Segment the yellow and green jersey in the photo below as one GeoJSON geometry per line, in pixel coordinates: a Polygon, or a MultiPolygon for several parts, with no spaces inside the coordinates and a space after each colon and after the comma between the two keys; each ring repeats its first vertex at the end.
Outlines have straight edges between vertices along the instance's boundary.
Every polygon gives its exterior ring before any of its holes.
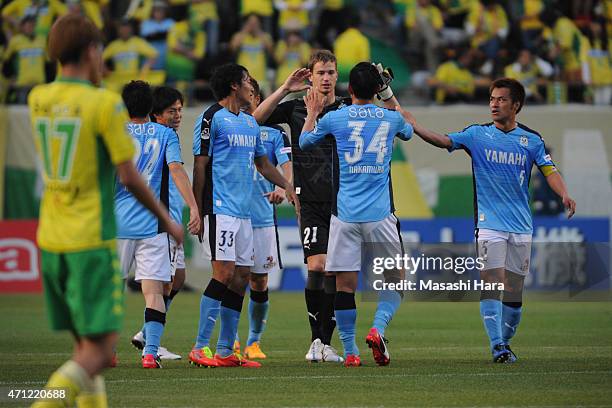
{"type": "Polygon", "coordinates": [[[136,150],[131,139],[127,134],[125,127],[129,119],[123,103],[119,95],[104,89],[97,88],[85,81],[60,79],[52,83],[38,86],[30,92],[28,100],[35,143],[41,162],[44,184],[37,238],[40,248],[54,252],[79,251],[113,245],[116,233],[114,206],[115,165],[131,160],[136,150]]]}
{"type": "Polygon", "coordinates": [[[568,72],[577,70],[581,68],[581,58],[584,54],[583,46],[585,41],[584,37],[573,21],[566,17],[560,17],[557,21],[553,29],[552,34],[554,41],[558,44],[561,49],[561,55],[562,65],[564,72],[568,72]]]}
{"type": "Polygon", "coordinates": [[[279,16],[279,28],[287,30],[300,30],[307,27],[309,24],[309,18],[308,11],[302,8],[297,9],[305,2],[304,0],[286,0],[288,8],[280,11],[279,16]],[[292,9],[294,6],[296,9],[292,9]]]}
{"type": "Polygon", "coordinates": [[[207,1],[190,5],[190,11],[193,17],[198,23],[202,23],[208,20],[213,20],[215,21],[219,19],[218,14],[216,2],[213,0],[211,1],[207,1]]]}
{"type": "Polygon", "coordinates": [[[279,65],[276,73],[277,83],[280,86],[287,77],[295,70],[299,68],[305,67],[308,63],[311,53],[311,48],[309,44],[305,42],[302,42],[296,46],[289,47],[285,41],[281,40],[277,44],[275,51],[275,59],[279,65]]]}
{"type": "MultiPolygon", "coordinates": [[[[447,61],[439,66],[435,74],[435,79],[442,84],[453,86],[459,89],[463,93],[470,95],[473,95],[475,88],[475,80],[473,75],[467,68],[461,67],[456,61],[447,61]]],[[[446,93],[444,89],[438,88],[436,91],[436,103],[443,103],[446,96],[446,93]]]]}
{"type": "Polygon", "coordinates": [[[337,11],[343,8],[344,6],[344,0],[323,0],[323,7],[324,9],[337,11]]]}
{"type": "Polygon", "coordinates": [[[355,28],[349,28],[339,35],[334,42],[334,53],[337,59],[338,69],[342,81],[348,78],[348,74],[355,64],[362,61],[370,61],[370,46],[368,38],[355,28]]]}
{"type": "Polygon", "coordinates": [[[257,14],[261,16],[267,17],[271,17],[273,13],[273,7],[272,0],[241,0],[241,15],[244,16],[252,13],[257,14]]]}
{"type": "Polygon", "coordinates": [[[265,39],[270,36],[267,33],[262,36],[253,36],[246,34],[243,38],[242,42],[238,51],[237,63],[248,69],[250,75],[260,83],[266,83],[266,47],[265,42],[267,41],[272,42],[271,38],[265,39]]]}
{"type": "Polygon", "coordinates": [[[15,56],[16,70],[16,85],[21,86],[29,86],[45,83],[46,38],[39,36],[32,38],[28,37],[22,34],[18,34],[11,39],[9,43],[4,56],[6,62],[15,56]]]}
{"type": "Polygon", "coordinates": [[[487,9],[480,3],[475,3],[471,9],[467,17],[467,24],[471,26],[476,30],[476,34],[472,37],[472,47],[476,48],[487,41],[490,40],[496,36],[500,30],[509,30],[509,25],[506,13],[501,5],[497,5],[491,10],[487,9]]]}
{"type": "Polygon", "coordinates": [[[139,72],[140,68],[140,57],[151,58],[157,57],[158,53],[155,48],[142,38],[133,36],[126,41],[118,39],[108,44],[103,53],[103,59],[106,60],[112,59],[114,63],[114,73],[119,74],[134,74],[139,72]]]}
{"type": "Polygon", "coordinates": [[[46,4],[39,6],[35,6],[31,0],[14,0],[5,6],[2,10],[2,16],[6,18],[10,17],[19,20],[26,15],[36,15],[36,26],[35,31],[36,35],[46,37],[55,18],[68,12],[68,10],[65,4],[58,0],[49,0],[46,4]]]}
{"type": "Polygon", "coordinates": [[[417,16],[421,16],[425,18],[431,25],[436,31],[442,29],[444,23],[442,15],[439,9],[435,5],[430,5],[426,7],[422,7],[416,4],[413,6],[408,6],[406,9],[405,24],[407,28],[412,29],[415,27],[417,20],[417,16]]]}

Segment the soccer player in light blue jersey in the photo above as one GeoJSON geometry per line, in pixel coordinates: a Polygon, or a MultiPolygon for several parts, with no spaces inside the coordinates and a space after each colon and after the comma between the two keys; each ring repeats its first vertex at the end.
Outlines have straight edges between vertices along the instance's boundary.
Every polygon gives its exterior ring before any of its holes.
{"type": "MultiPolygon", "coordinates": [[[[178,134],[182,119],[183,97],[179,91],[173,88],[165,86],[161,86],[154,89],[153,94],[153,105],[150,117],[152,121],[171,128],[178,134]]],[[[170,244],[172,281],[164,285],[164,302],[166,309],[166,315],[174,298],[185,282],[185,262],[183,245],[177,245],[175,239],[170,236],[170,244]]],[[[169,194],[170,214],[173,220],[179,224],[183,225],[183,209],[185,204],[175,182],[170,177],[169,182],[169,194]]],[[[159,346],[158,351],[161,360],[179,360],[181,356],[168,350],[164,346],[159,346]]],[[[131,342],[136,348],[142,350],[145,344],[144,327],[132,337],[131,342]]],[[[193,208],[196,213],[191,217],[198,217],[197,208],[193,208]]]]}
{"type": "MultiPolygon", "coordinates": [[[[355,342],[356,307],[355,294],[361,263],[362,242],[384,243],[385,250],[392,257],[403,252],[399,230],[399,223],[394,214],[390,181],[390,165],[394,139],[410,140],[413,132],[412,126],[405,121],[400,112],[379,107],[373,104],[373,97],[384,85],[376,67],[369,62],[361,62],[350,71],[349,90],[353,104],[331,112],[323,116],[315,126],[315,122],[324,105],[320,96],[310,91],[305,98],[308,114],[299,140],[300,148],[305,150],[321,142],[329,133],[335,138],[339,168],[339,185],[336,185],[336,202],[331,220],[326,265],[326,270],[336,273],[337,292],[335,302],[335,316],[345,355],[345,367],[361,366],[359,351],[355,342]]],[[[371,348],[378,365],[387,365],[390,360],[383,333],[401,302],[401,294],[395,291],[381,292],[373,326],[365,339],[371,348]]]]}
{"type": "MultiPolygon", "coordinates": [[[[163,297],[163,284],[171,281],[170,251],[168,235],[154,216],[147,211],[125,187],[117,183],[115,195],[115,206],[118,230],[117,234],[121,267],[125,279],[132,265],[135,264],[135,277],[141,284],[146,306],[144,315],[145,325],[145,343],[142,360],[143,368],[162,368],[159,359],[158,350],[166,319],[166,309],[163,297]]],[[[148,116],[152,107],[152,94],[149,85],[142,81],[133,81],[124,87],[122,95],[127,108],[131,121],[128,125],[128,130],[137,148],[136,167],[160,201],[168,208],[169,193],[168,179],[172,177],[183,197],[190,207],[194,216],[189,221],[188,228],[190,232],[197,233],[201,227],[194,196],[190,188],[188,176],[183,168],[178,138],[173,129],[149,121],[148,116]]]]}
{"type": "MultiPolygon", "coordinates": [[[[265,359],[267,355],[260,349],[260,340],[266,326],[269,307],[268,296],[268,275],[272,273],[279,273],[282,266],[276,223],[275,204],[281,204],[285,197],[285,193],[280,187],[276,187],[262,176],[258,171],[253,171],[253,178],[254,183],[251,207],[251,221],[253,229],[254,255],[254,265],[251,269],[250,280],[250,299],[248,308],[249,316],[249,334],[244,352],[247,359],[265,359]]],[[[284,177],[292,182],[291,149],[291,144],[284,130],[279,126],[260,126],[260,134],[268,159],[272,165],[281,167],[284,177]]],[[[248,113],[252,114],[263,99],[257,80],[251,79],[251,83],[254,89],[248,113]]]]}
{"type": "Polygon", "coordinates": [[[478,256],[484,258],[484,267],[480,278],[487,283],[504,283],[503,298],[500,290],[481,291],[480,312],[489,341],[494,363],[515,362],[517,357],[510,348],[510,341],[516,333],[522,314],[522,295],[524,279],[529,270],[532,233],[532,217],[529,205],[529,180],[534,163],[545,177],[552,190],[561,197],[569,218],[575,213],[576,202],[570,197],[563,179],[557,170],[550,156],[546,152],[543,139],[537,132],[516,121],[516,117],[523,107],[525,96],[524,87],[514,79],[502,78],[493,82],[490,88],[489,106],[493,122],[486,124],[469,126],[462,131],[443,135],[420,126],[412,115],[406,114],[418,135],[432,145],[452,151],[460,149],[465,151],[471,156],[474,180],[476,237],[478,256]]]}
{"type": "Polygon", "coordinates": [[[194,178],[193,187],[200,213],[204,221],[202,238],[203,248],[207,258],[212,262],[213,275],[202,295],[200,307],[200,317],[196,343],[189,355],[190,363],[200,366],[243,367],[261,367],[259,363],[244,359],[233,350],[244,296],[254,258],[251,219],[251,208],[254,168],[268,180],[284,189],[289,200],[295,203],[299,211],[299,206],[292,186],[269,161],[261,139],[259,126],[253,117],[244,111],[249,105],[254,91],[248,71],[242,66],[235,64],[226,64],[216,69],[211,79],[211,87],[218,102],[210,107],[199,117],[194,130],[194,178]],[[214,358],[209,346],[210,337],[218,315],[221,319],[220,333],[214,358]]]}

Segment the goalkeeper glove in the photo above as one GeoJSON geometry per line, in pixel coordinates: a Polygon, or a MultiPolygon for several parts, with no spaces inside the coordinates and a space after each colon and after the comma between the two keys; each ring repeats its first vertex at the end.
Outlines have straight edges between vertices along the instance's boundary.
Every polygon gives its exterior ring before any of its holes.
{"type": "Polygon", "coordinates": [[[394,96],[393,90],[391,89],[390,84],[394,78],[393,70],[389,67],[385,68],[380,63],[376,64],[372,63],[377,70],[380,76],[381,82],[382,83],[381,88],[377,94],[378,98],[384,101],[388,101],[390,99],[394,96]]]}

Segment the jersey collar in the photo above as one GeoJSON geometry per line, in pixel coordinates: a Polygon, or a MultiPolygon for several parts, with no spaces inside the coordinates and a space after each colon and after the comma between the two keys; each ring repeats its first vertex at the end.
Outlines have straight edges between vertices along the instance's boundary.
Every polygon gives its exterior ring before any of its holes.
{"type": "Polygon", "coordinates": [[[56,78],[55,82],[72,83],[79,83],[88,85],[93,86],[93,85],[90,81],[72,77],[63,77],[59,76],[61,77],[56,78]]]}

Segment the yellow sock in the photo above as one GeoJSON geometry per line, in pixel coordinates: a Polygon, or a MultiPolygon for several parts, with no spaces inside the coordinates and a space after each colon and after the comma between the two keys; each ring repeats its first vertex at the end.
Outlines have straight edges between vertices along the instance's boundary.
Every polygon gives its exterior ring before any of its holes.
{"type": "Polygon", "coordinates": [[[91,391],[82,391],[79,395],[76,400],[77,406],[79,408],[108,408],[108,402],[106,398],[106,387],[104,384],[104,379],[101,375],[97,375],[94,379],[94,389],[91,391]]]}
{"type": "Polygon", "coordinates": [[[102,376],[99,375],[94,378],[94,390],[90,392],[91,391],[84,391],[80,393],[76,399],[76,403],[78,408],[108,408],[107,397],[106,393],[104,380],[102,376]]]}
{"type": "Polygon", "coordinates": [[[65,391],[63,398],[39,400],[31,406],[34,408],[57,408],[72,407],[78,394],[84,389],[93,389],[93,383],[86,371],[74,361],[69,360],[51,375],[45,387],[47,389],[56,389],[60,391],[65,391]]]}

